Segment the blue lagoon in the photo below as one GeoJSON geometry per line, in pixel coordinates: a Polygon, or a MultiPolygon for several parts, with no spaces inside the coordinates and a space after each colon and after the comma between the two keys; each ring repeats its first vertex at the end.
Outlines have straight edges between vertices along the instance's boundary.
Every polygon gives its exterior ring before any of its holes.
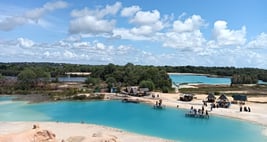
{"type": "Polygon", "coordinates": [[[136,133],[170,139],[180,141],[196,141],[200,142],[211,141],[229,141],[237,141],[248,142],[252,141],[263,142],[267,141],[267,137],[262,134],[263,127],[259,125],[243,121],[221,117],[213,116],[208,120],[204,119],[185,118],[184,115],[185,111],[183,110],[172,108],[168,108],[164,110],[156,110],[152,109],[152,106],[145,104],[140,104],[122,103],[119,101],[102,101],[80,102],[55,102],[32,104],[28,104],[25,102],[16,102],[6,99],[1,99],[0,104],[0,121],[49,121],[72,122],[80,123],[82,121],[86,123],[91,123],[113,127],[136,133]]]}
{"type": "Polygon", "coordinates": [[[176,84],[189,83],[206,84],[230,84],[231,82],[231,81],[230,77],[212,77],[204,75],[190,74],[169,74],[170,77],[173,83],[174,82],[176,84]]]}

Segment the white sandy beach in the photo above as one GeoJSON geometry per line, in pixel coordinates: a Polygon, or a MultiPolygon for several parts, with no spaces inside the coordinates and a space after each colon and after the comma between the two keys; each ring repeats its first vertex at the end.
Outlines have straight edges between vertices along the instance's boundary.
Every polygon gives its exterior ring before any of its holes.
{"type": "MultiPolygon", "coordinates": [[[[263,132],[267,137],[267,97],[252,97],[248,96],[248,100],[244,106],[242,107],[246,106],[251,108],[251,112],[246,112],[244,111],[240,112],[240,105],[238,104],[231,104],[230,108],[216,108],[211,111],[210,110],[210,104],[208,103],[207,107],[204,108],[211,112],[208,113],[211,115],[216,115],[233,118],[247,121],[259,124],[264,126],[266,130],[263,130],[263,132]],[[256,102],[262,102],[260,103],[254,103],[256,102]]],[[[152,98],[152,96],[147,96],[142,98],[138,97],[130,97],[133,99],[138,99],[153,105],[154,104],[160,99],[164,100],[163,101],[163,105],[179,109],[185,109],[189,110],[192,106],[195,108],[199,109],[203,106],[203,102],[202,101],[208,96],[205,94],[199,94],[195,95],[193,100],[189,102],[187,102],[179,101],[180,94],[178,93],[158,93],[156,92],[155,94],[159,95],[159,98],[152,98]]],[[[232,97],[228,97],[229,100],[232,101],[232,97]]],[[[216,96],[217,99],[220,96],[216,96]]]]}
{"type": "Polygon", "coordinates": [[[109,127],[90,124],[69,123],[51,122],[0,122],[0,142],[34,142],[32,137],[36,137],[37,133],[44,130],[49,130],[50,132],[55,134],[55,139],[51,139],[43,142],[101,142],[134,142],[138,141],[147,142],[170,142],[169,140],[165,140],[160,138],[145,136],[109,127]],[[32,129],[35,124],[39,125],[40,129],[32,129]]]}
{"type": "MultiPolygon", "coordinates": [[[[205,109],[209,110],[210,115],[216,115],[233,118],[248,121],[250,122],[259,124],[265,127],[263,131],[263,134],[267,136],[267,97],[248,97],[248,102],[242,107],[246,106],[251,108],[251,112],[246,112],[244,111],[240,112],[240,105],[238,104],[231,104],[230,108],[216,108],[211,110],[213,111],[210,111],[210,105],[209,103],[205,109]],[[255,102],[262,102],[260,103],[253,103],[255,102]]],[[[179,97],[180,97],[179,93],[169,94],[158,93],[163,101],[163,104],[167,106],[168,107],[175,107],[181,109],[185,109],[189,110],[192,106],[195,108],[199,109],[203,106],[203,102],[202,102],[207,96],[208,95],[201,94],[195,95],[194,99],[190,102],[187,102],[179,101],[179,97]]],[[[153,99],[149,98],[147,99],[143,99],[148,102],[155,104],[155,102],[160,98],[155,98],[153,99]]],[[[228,98],[231,102],[232,98],[229,97],[228,98]]],[[[220,96],[216,96],[217,99],[220,96]]]]}
{"type": "MultiPolygon", "coordinates": [[[[248,97],[248,101],[244,106],[250,107],[251,108],[251,112],[243,112],[245,111],[240,112],[239,107],[240,109],[240,105],[236,104],[231,104],[230,108],[216,108],[211,111],[210,114],[215,115],[219,115],[227,117],[235,118],[244,120],[257,123],[263,125],[267,127],[267,103],[263,102],[267,102],[267,97],[248,97]],[[258,103],[250,102],[251,101],[259,101],[263,103],[258,103]]],[[[160,95],[160,97],[158,98],[153,98],[149,96],[147,98],[143,98],[141,99],[149,103],[154,104],[158,99],[162,99],[163,100],[163,104],[167,106],[168,107],[179,107],[179,109],[188,109],[188,110],[192,107],[201,109],[203,103],[202,101],[208,96],[204,94],[200,94],[196,95],[192,101],[188,102],[179,101],[180,94],[179,93],[175,93],[171,94],[171,93],[166,94],[160,93],[156,93],[160,95]]],[[[208,106],[204,108],[210,110],[210,106],[208,103],[208,106]]],[[[228,98],[231,102],[232,98],[229,97],[228,98]]],[[[216,96],[217,98],[220,96],[216,96]]]]}

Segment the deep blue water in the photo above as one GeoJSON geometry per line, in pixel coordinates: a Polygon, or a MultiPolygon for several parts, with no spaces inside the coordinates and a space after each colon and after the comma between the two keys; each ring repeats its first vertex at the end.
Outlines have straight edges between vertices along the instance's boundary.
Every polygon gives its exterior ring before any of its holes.
{"type": "Polygon", "coordinates": [[[185,118],[184,115],[185,111],[172,108],[168,108],[164,110],[156,110],[152,109],[152,106],[144,104],[139,104],[123,103],[119,101],[103,101],[81,102],[55,102],[35,104],[28,104],[24,102],[13,102],[9,100],[5,100],[0,101],[0,121],[50,121],[73,122],[83,122],[97,124],[114,127],[133,132],[170,139],[189,142],[193,141],[202,142],[210,141],[223,142],[234,142],[238,141],[245,142],[257,141],[258,142],[267,142],[267,137],[263,136],[262,133],[263,128],[261,126],[243,121],[221,117],[213,116],[208,120],[204,119],[185,118]]]}

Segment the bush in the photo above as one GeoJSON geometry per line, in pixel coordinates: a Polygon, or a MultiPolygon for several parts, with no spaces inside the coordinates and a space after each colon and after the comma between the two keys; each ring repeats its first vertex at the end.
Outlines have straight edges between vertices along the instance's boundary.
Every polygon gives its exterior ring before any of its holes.
{"type": "Polygon", "coordinates": [[[150,90],[148,91],[153,91],[155,87],[155,86],[153,82],[148,80],[144,80],[140,82],[139,87],[142,88],[147,88],[150,90]]]}
{"type": "Polygon", "coordinates": [[[72,98],[74,100],[83,100],[87,99],[87,96],[85,95],[77,95],[72,98]]]}
{"type": "Polygon", "coordinates": [[[162,90],[163,93],[169,93],[169,88],[167,87],[163,87],[162,90]]]}
{"type": "Polygon", "coordinates": [[[220,92],[216,92],[218,91],[214,92],[215,95],[220,95],[220,92]]]}

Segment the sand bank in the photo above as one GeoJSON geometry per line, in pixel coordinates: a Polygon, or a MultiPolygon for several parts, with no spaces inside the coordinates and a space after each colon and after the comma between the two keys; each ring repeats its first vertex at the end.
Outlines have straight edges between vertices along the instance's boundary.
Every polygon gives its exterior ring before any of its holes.
{"type": "Polygon", "coordinates": [[[39,126],[41,131],[47,130],[55,134],[55,142],[98,142],[134,142],[138,141],[147,142],[171,142],[170,140],[166,140],[159,138],[141,135],[124,131],[122,130],[109,127],[90,124],[65,123],[58,122],[0,122],[0,142],[18,142],[16,141],[24,142],[31,142],[28,140],[32,137],[33,131],[37,131],[32,129],[35,124],[39,126]],[[7,138],[12,137],[12,140],[7,138]],[[9,141],[3,141],[7,139],[9,141]]]}

